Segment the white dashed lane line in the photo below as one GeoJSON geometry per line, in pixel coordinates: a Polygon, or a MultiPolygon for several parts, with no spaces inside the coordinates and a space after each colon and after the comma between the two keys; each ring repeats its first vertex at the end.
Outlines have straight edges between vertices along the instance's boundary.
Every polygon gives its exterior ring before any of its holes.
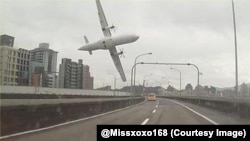
{"type": "Polygon", "coordinates": [[[156,112],[156,109],[155,109],[151,112],[154,113],[156,112]]]}
{"type": "Polygon", "coordinates": [[[146,125],[149,120],[149,118],[147,118],[140,124],[142,125],[146,125]]]}
{"type": "Polygon", "coordinates": [[[157,108],[159,105],[159,101],[157,101],[157,103],[155,107],[157,108]]]}
{"type": "MultiPolygon", "coordinates": [[[[148,123],[149,119],[150,118],[146,118],[141,124],[142,125],[144,125],[148,123]]],[[[157,101],[157,103],[155,107],[157,108],[159,105],[159,101],[157,101]]],[[[156,112],[156,109],[155,109],[151,112],[154,113],[156,112]]]]}
{"type": "MultiPolygon", "coordinates": [[[[142,125],[146,125],[149,120],[149,118],[147,118],[140,124],[142,125]]],[[[157,101],[157,103],[155,107],[157,108],[159,104],[159,101],[157,101]]],[[[156,112],[156,109],[155,109],[151,112],[154,113],[156,112]]]]}

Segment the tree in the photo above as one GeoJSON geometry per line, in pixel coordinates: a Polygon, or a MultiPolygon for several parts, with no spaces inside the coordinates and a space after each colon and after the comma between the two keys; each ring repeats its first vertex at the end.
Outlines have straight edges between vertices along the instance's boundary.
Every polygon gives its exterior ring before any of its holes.
{"type": "Polygon", "coordinates": [[[243,96],[247,96],[248,90],[248,88],[246,84],[244,83],[242,83],[240,91],[241,91],[241,95],[243,96]]]}
{"type": "Polygon", "coordinates": [[[208,86],[204,86],[204,92],[205,90],[208,94],[210,91],[210,90],[208,86]]]}
{"type": "Polygon", "coordinates": [[[204,93],[204,89],[201,85],[197,85],[195,88],[195,89],[196,94],[206,94],[204,93]]]}
{"type": "Polygon", "coordinates": [[[216,92],[216,88],[212,86],[210,86],[210,90],[212,94],[215,94],[216,92]]]}
{"type": "Polygon", "coordinates": [[[188,83],[185,88],[185,90],[190,91],[194,90],[193,89],[192,85],[189,83],[188,83]]]}
{"type": "Polygon", "coordinates": [[[170,85],[169,85],[167,89],[167,91],[173,92],[174,91],[174,87],[170,85]]]}

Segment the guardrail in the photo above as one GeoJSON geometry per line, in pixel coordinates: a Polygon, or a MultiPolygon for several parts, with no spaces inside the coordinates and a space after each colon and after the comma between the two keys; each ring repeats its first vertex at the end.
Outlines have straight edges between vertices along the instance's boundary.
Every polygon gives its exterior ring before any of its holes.
{"type": "Polygon", "coordinates": [[[221,97],[217,97],[199,96],[160,96],[158,97],[173,99],[189,102],[195,104],[212,108],[218,110],[224,111],[224,112],[237,114],[243,117],[250,118],[250,99],[248,98],[239,98],[221,97]]]}

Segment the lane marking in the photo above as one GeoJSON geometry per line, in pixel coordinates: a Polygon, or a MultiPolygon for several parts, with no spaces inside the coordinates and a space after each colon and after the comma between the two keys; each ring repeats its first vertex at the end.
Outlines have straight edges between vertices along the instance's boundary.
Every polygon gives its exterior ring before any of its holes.
{"type": "Polygon", "coordinates": [[[149,118],[147,118],[140,124],[143,125],[147,124],[147,123],[149,120],[149,118]]]}
{"type": "Polygon", "coordinates": [[[156,108],[159,106],[159,101],[157,101],[156,108]]]}
{"type": "Polygon", "coordinates": [[[178,102],[177,101],[169,100],[170,101],[182,106],[185,108],[198,115],[205,119],[211,123],[215,125],[219,125],[220,124],[214,121],[202,114],[194,110],[189,107],[178,102]]]}
{"type": "Polygon", "coordinates": [[[154,113],[156,112],[156,109],[155,109],[151,112],[154,113]]]}
{"type": "Polygon", "coordinates": [[[99,117],[113,113],[117,112],[131,108],[132,108],[138,105],[142,104],[146,102],[146,100],[143,101],[143,102],[130,106],[120,109],[115,110],[108,112],[92,116],[83,118],[81,119],[71,121],[63,123],[50,126],[46,127],[33,130],[30,130],[22,132],[12,134],[8,135],[7,135],[0,137],[0,141],[2,139],[4,139],[17,136],[31,133],[42,131],[54,128],[66,125],[78,122],[83,121],[90,119],[96,118],[99,117]]]}

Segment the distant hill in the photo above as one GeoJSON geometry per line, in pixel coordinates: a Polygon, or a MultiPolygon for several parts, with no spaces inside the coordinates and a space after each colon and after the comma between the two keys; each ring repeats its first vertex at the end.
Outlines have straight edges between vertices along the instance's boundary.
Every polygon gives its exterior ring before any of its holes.
{"type": "MultiPolygon", "coordinates": [[[[232,87],[226,87],[222,88],[216,87],[217,92],[218,91],[229,90],[234,90],[236,88],[232,87]]],[[[238,87],[239,87],[239,92],[242,85],[241,83],[238,87]]],[[[249,83],[245,85],[249,86],[247,87],[250,87],[250,83],[249,83]]]]}

